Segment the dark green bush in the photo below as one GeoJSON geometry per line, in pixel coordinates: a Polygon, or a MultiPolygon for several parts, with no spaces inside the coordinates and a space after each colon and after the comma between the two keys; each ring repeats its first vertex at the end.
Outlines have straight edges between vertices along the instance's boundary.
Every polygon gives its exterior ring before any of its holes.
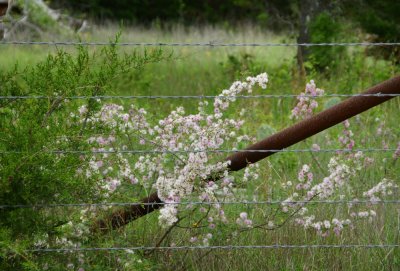
{"type": "MultiPolygon", "coordinates": [[[[310,39],[311,43],[323,43],[336,42],[340,41],[342,28],[342,25],[328,14],[327,12],[324,12],[319,15],[311,22],[309,27],[310,33],[310,39]]],[[[320,71],[322,71],[327,68],[335,68],[340,60],[345,51],[345,47],[339,46],[317,46],[309,48],[310,52],[309,61],[312,63],[313,67],[320,71]]]]}
{"type": "MultiPolygon", "coordinates": [[[[88,106],[88,114],[92,114],[100,109],[100,101],[96,99],[67,99],[71,96],[92,96],[103,95],[111,92],[117,77],[131,69],[140,69],[147,63],[161,60],[164,56],[159,49],[148,52],[135,52],[131,54],[119,54],[115,46],[111,46],[91,55],[86,48],[78,47],[76,55],[59,50],[55,55],[51,55],[44,61],[32,67],[21,70],[17,68],[10,72],[0,74],[1,87],[0,96],[43,96],[39,99],[0,99],[0,205],[33,205],[61,203],[95,202],[101,200],[101,196],[97,193],[95,178],[84,178],[77,176],[76,169],[83,163],[78,154],[57,154],[53,151],[64,150],[85,150],[87,133],[86,123],[71,123],[70,113],[77,113],[78,108],[84,104],[88,106]]],[[[37,239],[44,235],[56,238],[60,227],[69,222],[68,217],[78,210],[38,208],[0,208],[0,270],[40,270],[39,265],[41,255],[27,253],[37,239]]]]}

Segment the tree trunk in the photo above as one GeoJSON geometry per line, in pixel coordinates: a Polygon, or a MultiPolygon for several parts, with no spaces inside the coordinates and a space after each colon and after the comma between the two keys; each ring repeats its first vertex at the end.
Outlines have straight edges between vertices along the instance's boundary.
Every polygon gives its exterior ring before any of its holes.
{"type": "Polygon", "coordinates": [[[4,35],[6,31],[6,27],[4,21],[3,21],[5,16],[6,16],[9,5],[9,1],[7,0],[0,0],[0,40],[3,39],[4,35]]]}
{"type": "Polygon", "coordinates": [[[8,8],[8,1],[4,1],[0,0],[0,17],[5,15],[8,8]]]}
{"type": "Polygon", "coordinates": [[[4,0],[0,0],[0,39],[7,39],[14,33],[22,29],[30,29],[29,33],[35,33],[40,35],[44,33],[56,34],[71,35],[76,31],[78,32],[82,31],[82,28],[87,26],[86,21],[76,19],[72,17],[62,14],[57,11],[52,9],[42,0],[31,0],[27,1],[23,0],[17,0],[4,2],[4,0]],[[7,23],[3,22],[6,20],[1,20],[3,13],[3,18],[7,18],[7,23]],[[15,14],[14,10],[18,10],[15,14]],[[17,9],[12,9],[14,7],[17,9]]]}
{"type": "MultiPolygon", "coordinates": [[[[299,26],[298,32],[297,43],[311,43],[311,34],[309,30],[310,23],[319,13],[323,11],[323,4],[324,0],[320,1],[316,0],[299,0],[299,16],[298,20],[299,20],[298,26],[299,26]]],[[[305,77],[305,71],[304,62],[307,61],[310,54],[310,48],[306,46],[298,46],[297,55],[297,62],[301,77],[305,77]]]]}

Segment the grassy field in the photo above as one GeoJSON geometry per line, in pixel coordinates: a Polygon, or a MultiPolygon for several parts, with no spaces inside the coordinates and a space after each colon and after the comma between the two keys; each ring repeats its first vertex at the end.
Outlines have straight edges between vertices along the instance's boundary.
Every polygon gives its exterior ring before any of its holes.
{"type": "MultiPolygon", "coordinates": [[[[335,60],[339,63],[336,69],[320,71],[311,68],[305,78],[299,76],[295,57],[297,48],[289,47],[167,47],[162,50],[171,56],[161,62],[149,64],[139,71],[133,70],[116,78],[109,95],[216,95],[235,81],[264,72],[269,74],[269,83],[266,90],[258,90],[253,94],[300,94],[309,80],[314,79],[317,87],[324,89],[326,94],[356,94],[373,85],[399,74],[399,67],[386,60],[372,57],[366,54],[363,48],[346,48],[346,53],[335,60]]],[[[400,248],[297,248],[293,249],[163,250],[150,253],[138,252],[86,252],[92,258],[85,263],[85,270],[398,270],[400,263],[400,248]]],[[[279,211],[279,206],[249,205],[229,205],[224,211],[234,217],[244,210],[250,215],[254,223],[265,223],[265,217],[278,212],[275,223],[284,222],[282,226],[274,230],[258,229],[239,231],[232,224],[221,225],[215,230],[210,245],[242,245],[305,244],[309,245],[328,244],[400,244],[400,210],[398,204],[380,204],[373,207],[377,214],[374,219],[355,219],[354,228],[346,227],[339,236],[331,234],[324,238],[313,230],[300,227],[290,217],[279,211]]],[[[236,200],[283,200],[296,190],[283,188],[281,184],[296,180],[303,163],[311,166],[315,180],[320,181],[327,176],[327,166],[334,153],[280,153],[260,163],[261,177],[255,182],[238,184],[236,200]]],[[[167,31],[154,27],[150,29],[128,27],[123,30],[122,41],[151,42],[188,42],[207,41],[227,43],[256,42],[293,42],[290,37],[269,33],[250,25],[235,29],[227,29],[212,27],[191,27],[173,26],[167,31]]],[[[167,230],[160,227],[157,221],[158,214],[155,212],[105,236],[91,236],[86,246],[113,247],[191,245],[188,241],[194,232],[208,231],[193,225],[199,217],[189,217],[185,223],[187,227],[176,227],[159,243],[167,230]]],[[[350,120],[355,142],[355,148],[381,148],[385,143],[390,150],[396,148],[399,141],[400,130],[398,123],[400,100],[396,98],[350,120]]],[[[261,138],[296,123],[289,116],[296,103],[296,99],[286,98],[240,99],[228,113],[236,117],[241,108],[245,108],[243,132],[261,138]]],[[[400,162],[393,159],[393,152],[367,152],[366,156],[373,158],[373,166],[366,167],[351,178],[353,191],[342,191],[332,199],[339,199],[341,194],[351,193],[362,198],[362,193],[386,178],[400,186],[400,162]]],[[[20,68],[32,66],[60,48],[74,53],[74,48],[39,46],[10,46],[0,45],[0,72],[9,71],[17,62],[20,68]]],[[[130,102],[147,109],[156,122],[176,107],[182,105],[189,112],[195,112],[198,100],[142,100],[113,100],[127,106],[130,102]]],[[[343,126],[339,125],[293,146],[293,149],[309,149],[314,142],[324,149],[341,148],[337,138],[342,134],[343,126]]],[[[347,204],[315,204],[309,207],[315,216],[329,219],[349,216],[347,204]]],[[[102,26],[82,35],[82,40],[97,41],[113,38],[118,28],[113,26],[102,26]]],[[[345,98],[319,98],[319,111],[345,98]]],[[[387,199],[398,199],[400,194],[396,189],[387,199]]],[[[366,210],[362,204],[353,208],[356,212],[366,210]]],[[[133,52],[134,48],[123,47],[119,52],[133,52]]],[[[66,259],[76,260],[76,255],[67,254],[66,259]]],[[[94,52],[101,48],[93,47],[89,51],[94,52]]]]}

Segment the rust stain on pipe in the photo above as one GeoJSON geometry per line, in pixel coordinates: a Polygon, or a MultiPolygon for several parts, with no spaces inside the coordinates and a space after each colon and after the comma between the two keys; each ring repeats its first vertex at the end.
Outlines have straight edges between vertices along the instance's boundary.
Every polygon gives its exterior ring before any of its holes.
{"type": "MultiPolygon", "coordinates": [[[[336,105],[294,125],[285,129],[246,148],[245,150],[281,150],[299,142],[365,111],[373,107],[393,98],[393,96],[354,96],[336,105]]],[[[158,198],[157,193],[154,193],[140,202],[145,203],[153,203],[155,204],[140,206],[134,206],[121,210],[117,211],[105,219],[99,221],[93,226],[93,231],[99,231],[103,232],[121,227],[138,218],[148,214],[162,207],[164,203],[158,198]]],[[[257,162],[275,153],[276,152],[240,152],[227,157],[226,160],[230,160],[231,164],[229,168],[232,171],[237,171],[245,168],[248,164],[257,162]]],[[[400,94],[400,75],[381,83],[369,89],[361,94],[400,94]]]]}

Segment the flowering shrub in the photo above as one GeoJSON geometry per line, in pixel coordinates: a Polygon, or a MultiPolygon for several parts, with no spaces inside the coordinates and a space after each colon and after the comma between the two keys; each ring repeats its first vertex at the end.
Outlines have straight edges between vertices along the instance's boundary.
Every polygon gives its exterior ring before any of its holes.
{"type": "MultiPolygon", "coordinates": [[[[74,123],[87,122],[90,127],[95,130],[100,126],[110,131],[110,135],[91,136],[86,140],[95,152],[112,152],[81,157],[87,165],[78,169],[77,174],[88,178],[97,177],[100,191],[105,199],[127,192],[124,188],[133,186],[135,192],[143,190],[149,191],[156,189],[158,196],[167,204],[160,210],[159,223],[164,227],[177,225],[185,212],[204,214],[202,219],[193,225],[194,230],[202,225],[212,232],[219,223],[225,224],[235,221],[238,228],[260,228],[247,212],[242,212],[235,218],[228,218],[222,206],[223,201],[232,198],[235,185],[239,179],[242,183],[259,178],[260,173],[258,164],[248,166],[240,176],[233,176],[228,172],[229,161],[223,162],[215,152],[221,149],[237,149],[242,142],[254,142],[254,138],[240,133],[244,120],[227,118],[224,113],[235,100],[235,96],[245,91],[250,93],[256,85],[264,89],[268,80],[267,74],[261,74],[255,77],[250,77],[244,82],[235,82],[229,89],[222,91],[211,106],[206,102],[199,102],[197,114],[186,114],[183,106],[178,108],[154,124],[150,120],[146,111],[133,105],[126,111],[122,105],[106,104],[96,113],[88,116],[89,111],[86,106],[80,107],[78,115],[72,115],[74,123]],[[182,201],[221,202],[221,204],[212,204],[198,208],[192,205],[179,206],[182,201]],[[141,155],[129,153],[131,149],[152,152],[141,155]],[[120,153],[127,150],[127,154],[120,153]]],[[[398,186],[392,181],[385,179],[375,187],[362,194],[354,193],[355,178],[375,160],[366,156],[361,152],[338,152],[328,161],[328,176],[317,178],[310,165],[304,164],[298,172],[297,180],[281,184],[289,195],[281,205],[281,212],[300,226],[306,229],[313,229],[322,236],[327,236],[331,231],[338,236],[345,227],[354,225],[355,220],[368,217],[372,219],[376,214],[372,201],[379,201],[380,197],[391,195],[398,186]],[[307,203],[316,200],[348,200],[357,201],[357,195],[371,201],[369,209],[353,212],[354,204],[349,204],[347,212],[336,217],[325,217],[315,214],[316,208],[308,207],[307,203]]],[[[304,97],[305,94],[316,97],[325,93],[311,81],[306,87],[306,91],[299,96],[299,101],[292,113],[291,117],[302,119],[310,117],[317,108],[318,104],[312,97],[304,97]]],[[[355,145],[354,135],[350,127],[350,123],[347,119],[343,124],[343,131],[338,137],[338,144],[340,148],[351,151],[355,145]]],[[[200,242],[204,245],[208,245],[213,235],[210,231],[192,235],[189,240],[192,243],[200,242]]],[[[280,223],[269,217],[265,226],[269,229],[280,227],[280,223]]],[[[317,152],[321,148],[314,143],[311,148],[317,152]]]]}
{"type": "MultiPolygon", "coordinates": [[[[103,105],[100,111],[87,117],[88,111],[87,106],[82,106],[79,110],[79,115],[72,115],[74,122],[81,123],[85,122],[95,130],[100,125],[110,130],[111,134],[107,136],[89,137],[87,141],[94,151],[120,152],[133,147],[144,150],[149,150],[152,154],[125,157],[121,152],[114,155],[107,153],[96,156],[82,157],[87,163],[87,167],[78,169],[77,174],[89,178],[95,176],[99,179],[99,186],[104,196],[108,197],[118,189],[124,181],[126,185],[133,185],[135,190],[140,186],[147,190],[156,189],[158,195],[166,204],[160,211],[159,221],[162,226],[170,226],[178,221],[178,205],[182,200],[195,199],[205,202],[214,202],[231,195],[231,189],[234,183],[234,178],[229,175],[229,161],[221,161],[219,156],[212,152],[223,148],[230,149],[238,149],[239,144],[254,141],[250,136],[240,134],[240,129],[243,124],[243,119],[235,120],[224,115],[230,104],[236,100],[235,96],[243,92],[251,93],[256,85],[265,90],[268,79],[267,74],[263,73],[255,77],[249,77],[243,82],[234,82],[230,88],[222,91],[211,106],[206,101],[198,103],[198,114],[185,114],[184,107],[179,107],[154,125],[147,119],[147,112],[143,109],[137,109],[133,104],[127,112],[122,106],[114,104],[103,105]],[[222,182],[215,181],[222,178],[222,182]]],[[[209,219],[226,220],[221,205],[213,204],[208,212],[216,217],[209,216],[209,219]]],[[[244,172],[242,181],[249,181],[258,178],[258,166],[249,166],[244,172]]]]}
{"type": "MultiPolygon", "coordinates": [[[[136,199],[140,198],[140,191],[150,192],[155,189],[158,195],[166,204],[159,212],[159,225],[167,227],[178,225],[187,214],[198,213],[202,218],[192,225],[191,229],[202,228],[209,229],[194,233],[187,241],[208,246],[217,225],[234,222],[239,229],[266,228],[275,229],[281,226],[280,222],[273,217],[268,217],[267,223],[258,224],[247,212],[242,212],[235,217],[227,216],[223,206],[223,201],[240,197],[234,192],[236,184],[257,180],[261,173],[258,164],[250,165],[240,175],[232,176],[229,171],[229,161],[222,161],[218,149],[237,149],[242,142],[253,143],[255,138],[240,133],[244,120],[228,118],[225,112],[236,99],[235,96],[243,92],[251,93],[256,85],[264,90],[269,79],[265,73],[254,77],[249,77],[243,82],[234,82],[231,87],[220,94],[211,105],[205,101],[199,102],[196,114],[186,114],[184,107],[178,107],[165,117],[155,123],[144,109],[131,105],[126,111],[123,106],[115,104],[104,104],[99,111],[92,114],[87,106],[80,107],[77,114],[71,114],[71,123],[86,124],[92,135],[100,128],[109,133],[88,137],[86,140],[92,151],[99,152],[94,155],[81,155],[82,165],[76,171],[77,176],[97,179],[99,195],[104,199],[120,198],[127,192],[136,199]],[[205,208],[192,205],[179,205],[183,201],[214,202],[205,208]]],[[[368,218],[373,219],[377,212],[372,203],[377,202],[383,197],[391,195],[397,186],[393,181],[385,179],[374,187],[361,194],[355,192],[354,187],[358,174],[375,161],[361,152],[337,152],[327,163],[328,175],[322,177],[315,173],[312,166],[306,164],[301,167],[296,180],[288,181],[281,185],[289,196],[281,204],[281,213],[293,221],[295,225],[314,230],[321,236],[327,236],[332,232],[338,236],[347,226],[353,227],[357,219],[368,218]],[[368,209],[353,211],[355,204],[347,204],[347,212],[333,217],[326,217],[318,212],[318,208],[307,205],[314,200],[347,200],[358,201],[357,196],[371,201],[368,209]]],[[[325,92],[317,88],[312,80],[306,87],[306,91],[299,96],[299,101],[292,113],[292,117],[301,119],[310,117],[319,104],[311,97],[304,97],[304,93],[313,96],[321,95],[325,92]]],[[[355,147],[354,135],[350,127],[350,123],[347,119],[343,124],[343,131],[338,137],[338,144],[342,149],[351,150],[355,147]]],[[[87,222],[97,214],[95,209],[82,210],[82,215],[76,225],[81,228],[81,232],[87,230],[87,222]]],[[[321,148],[314,143],[311,148],[317,152],[321,148]]]]}

